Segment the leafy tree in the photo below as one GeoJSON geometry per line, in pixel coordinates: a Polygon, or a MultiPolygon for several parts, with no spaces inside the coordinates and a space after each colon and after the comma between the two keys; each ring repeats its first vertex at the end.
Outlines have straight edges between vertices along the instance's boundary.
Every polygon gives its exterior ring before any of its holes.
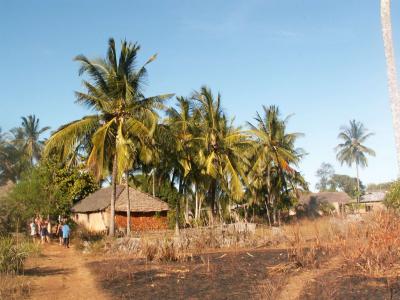
{"type": "Polygon", "coordinates": [[[331,186],[331,190],[334,191],[338,190],[346,193],[352,198],[356,198],[364,194],[365,192],[365,187],[361,181],[356,178],[346,175],[334,174],[331,179],[330,182],[331,186]]]}
{"type": "Polygon", "coordinates": [[[384,203],[387,208],[392,209],[398,211],[400,210],[400,181],[398,180],[399,181],[395,181],[391,186],[388,192],[385,196],[384,203]]]}
{"type": "Polygon", "coordinates": [[[393,182],[383,182],[385,183],[380,183],[376,184],[374,183],[368,184],[366,189],[368,192],[381,191],[388,191],[391,187],[393,184],[393,182]]]}
{"type": "MultiPolygon", "coordinates": [[[[143,93],[143,86],[147,73],[146,66],[157,58],[154,54],[141,68],[136,68],[136,58],[140,47],[137,43],[132,44],[122,40],[120,53],[118,58],[114,40],[110,38],[106,58],[91,60],[81,54],[74,59],[81,64],[79,73],[88,75],[90,80],[84,80],[83,84],[88,92],[76,92],[77,103],[87,106],[96,113],[65,125],[58,129],[51,137],[46,145],[47,153],[54,151],[61,154],[64,159],[80,144],[91,144],[90,154],[87,161],[87,166],[92,169],[98,178],[103,178],[111,173],[112,189],[110,227],[110,235],[114,235],[115,225],[115,212],[116,186],[122,175],[131,165],[133,154],[139,147],[132,142],[132,137],[137,137],[139,141],[145,139],[149,128],[146,123],[153,123],[156,118],[155,109],[162,108],[162,102],[173,95],[169,94],[150,97],[145,97],[143,93]]],[[[149,160],[149,154],[145,153],[146,148],[142,147],[141,155],[149,160]]]]}
{"type": "Polygon", "coordinates": [[[359,166],[363,167],[367,167],[367,159],[366,155],[375,156],[375,152],[370,148],[366,147],[363,143],[374,133],[369,133],[362,123],[351,120],[349,126],[350,127],[343,126],[338,136],[342,141],[336,148],[338,161],[342,164],[345,163],[349,166],[351,166],[355,163],[356,167],[357,181],[357,202],[361,194],[360,186],[359,173],[359,166]]]}
{"type": "Polygon", "coordinates": [[[328,163],[323,162],[318,170],[317,169],[316,175],[319,179],[319,181],[316,185],[316,187],[320,192],[327,191],[331,189],[329,186],[332,178],[334,174],[334,169],[332,165],[328,163]]]}
{"type": "Polygon", "coordinates": [[[38,214],[45,216],[49,215],[56,218],[58,215],[69,216],[72,205],[98,189],[98,185],[90,174],[78,168],[69,168],[50,161],[44,161],[23,173],[21,179],[11,191],[4,204],[12,210],[12,219],[14,224],[19,220],[24,222],[38,214]]]}

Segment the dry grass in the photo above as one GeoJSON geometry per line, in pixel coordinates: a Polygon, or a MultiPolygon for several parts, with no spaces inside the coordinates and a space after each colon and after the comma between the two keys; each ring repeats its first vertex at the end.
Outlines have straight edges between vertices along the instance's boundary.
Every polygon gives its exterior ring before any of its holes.
{"type": "Polygon", "coordinates": [[[347,218],[329,217],[320,218],[313,220],[303,220],[275,228],[270,228],[266,226],[257,226],[257,230],[238,230],[232,227],[207,227],[182,230],[178,238],[169,234],[147,235],[137,238],[124,238],[113,240],[104,240],[96,247],[110,254],[134,254],[145,258],[149,261],[172,261],[187,260],[193,255],[199,254],[217,249],[244,249],[262,247],[287,248],[288,262],[288,268],[319,268],[322,262],[329,260],[334,255],[342,256],[347,265],[360,272],[371,275],[398,275],[400,268],[400,215],[385,211],[381,211],[360,217],[348,216],[347,218]]]}
{"type": "Polygon", "coordinates": [[[4,275],[0,275],[0,299],[26,299],[29,297],[31,290],[31,283],[21,276],[10,275],[6,275],[2,274],[4,275]]]}
{"type": "Polygon", "coordinates": [[[357,270],[365,274],[376,276],[397,276],[400,272],[400,218],[398,214],[385,211],[381,211],[367,216],[361,223],[350,227],[348,238],[342,242],[342,246],[340,247],[341,253],[347,263],[357,270]]]}

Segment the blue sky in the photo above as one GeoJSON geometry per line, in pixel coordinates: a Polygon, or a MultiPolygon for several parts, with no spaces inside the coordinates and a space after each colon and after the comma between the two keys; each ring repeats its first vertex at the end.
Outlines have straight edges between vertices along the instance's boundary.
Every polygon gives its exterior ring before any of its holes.
{"type": "MultiPolygon", "coordinates": [[[[158,59],[149,66],[148,95],[171,92],[186,96],[205,83],[222,94],[224,108],[240,124],[250,121],[263,105],[277,104],[285,115],[294,114],[290,122],[290,130],[306,134],[298,143],[309,153],[299,167],[313,188],[316,182],[315,171],[323,161],[332,163],[338,173],[354,175],[354,170],[339,165],[335,159],[334,147],[338,143],[337,136],[340,126],[355,118],[376,134],[366,143],[377,151],[377,157],[369,159],[369,167],[361,171],[361,179],[365,183],[393,180],[397,175],[394,141],[387,89],[386,73],[379,17],[379,0],[342,0],[328,1],[312,0],[182,1],[66,1],[0,0],[0,34],[1,38],[0,57],[0,127],[6,130],[19,125],[21,115],[37,114],[43,126],[48,125],[55,129],[60,125],[83,116],[87,111],[74,103],[74,90],[82,90],[77,63],[73,62],[73,57],[81,53],[89,57],[105,56],[108,37],[140,42],[142,48],[139,58],[143,62],[152,54],[159,53],[158,59]]],[[[398,4],[393,3],[395,38],[397,42],[400,23],[398,4]]]]}

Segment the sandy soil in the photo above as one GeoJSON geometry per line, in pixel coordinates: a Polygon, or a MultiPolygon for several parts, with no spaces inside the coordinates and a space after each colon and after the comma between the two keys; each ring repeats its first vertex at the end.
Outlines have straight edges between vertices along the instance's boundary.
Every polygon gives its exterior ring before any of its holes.
{"type": "Polygon", "coordinates": [[[290,277],[287,284],[283,287],[281,292],[277,299],[286,300],[299,300],[304,298],[303,291],[307,285],[315,281],[321,277],[326,273],[338,268],[342,262],[341,257],[334,257],[323,264],[320,268],[316,269],[306,269],[297,274],[290,277]]]}
{"type": "Polygon", "coordinates": [[[47,244],[43,246],[43,251],[40,257],[29,260],[26,265],[25,274],[33,284],[33,289],[31,293],[31,299],[94,299],[98,300],[109,299],[101,290],[97,285],[94,278],[89,270],[85,266],[89,259],[84,257],[73,248],[66,249],[54,243],[55,244],[47,244]]]}

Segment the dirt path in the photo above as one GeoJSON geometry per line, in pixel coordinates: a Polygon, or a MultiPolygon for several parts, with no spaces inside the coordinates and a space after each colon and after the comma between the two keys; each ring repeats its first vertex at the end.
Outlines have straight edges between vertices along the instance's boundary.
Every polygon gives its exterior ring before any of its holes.
{"type": "Polygon", "coordinates": [[[25,273],[33,283],[33,288],[31,296],[32,299],[92,299],[101,300],[109,298],[98,288],[92,275],[85,265],[88,259],[79,254],[73,247],[66,249],[54,243],[49,245],[44,245],[42,255],[38,258],[33,259],[28,262],[25,273]]]}
{"type": "Polygon", "coordinates": [[[307,284],[316,280],[321,276],[326,273],[331,271],[339,267],[342,261],[341,257],[336,256],[321,266],[317,269],[305,270],[294,276],[290,278],[288,284],[282,288],[282,292],[280,294],[276,299],[283,300],[295,300],[300,299],[301,294],[304,289],[307,285],[307,284]]]}

